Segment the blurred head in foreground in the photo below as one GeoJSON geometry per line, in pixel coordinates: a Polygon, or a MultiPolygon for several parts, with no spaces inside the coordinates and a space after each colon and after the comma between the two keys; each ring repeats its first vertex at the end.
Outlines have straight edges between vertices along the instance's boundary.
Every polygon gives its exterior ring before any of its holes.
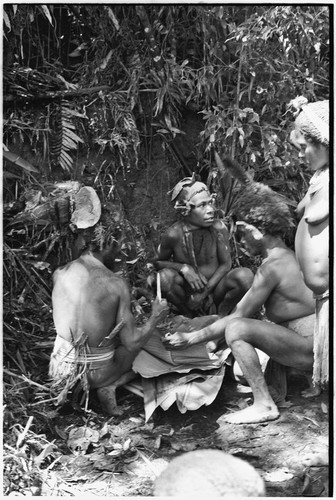
{"type": "Polygon", "coordinates": [[[263,480],[253,466],[238,458],[219,450],[210,450],[197,450],[185,453],[173,459],[168,466],[156,480],[154,490],[154,496],[176,496],[204,498],[208,498],[208,496],[235,497],[258,497],[265,496],[265,486],[263,480]]]}

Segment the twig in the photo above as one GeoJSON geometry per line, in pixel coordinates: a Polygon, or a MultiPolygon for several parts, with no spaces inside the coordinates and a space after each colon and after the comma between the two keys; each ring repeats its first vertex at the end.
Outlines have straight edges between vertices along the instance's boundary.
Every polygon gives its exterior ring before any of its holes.
{"type": "Polygon", "coordinates": [[[124,326],[125,324],[125,320],[122,319],[115,327],[110,333],[108,336],[104,337],[104,339],[99,343],[98,347],[105,347],[109,340],[110,340],[117,335],[124,326]]]}
{"type": "Polygon", "coordinates": [[[38,387],[43,390],[45,390],[49,392],[50,389],[46,386],[44,386],[33,381],[28,378],[24,375],[19,375],[12,372],[11,371],[4,368],[3,371],[5,373],[11,376],[13,376],[17,378],[19,378],[28,383],[31,385],[37,386],[38,387]]]}
{"type": "Polygon", "coordinates": [[[16,447],[19,448],[22,444],[25,438],[32,423],[34,417],[32,416],[31,415],[28,419],[27,423],[23,431],[18,437],[17,444],[16,442],[16,447]]]}

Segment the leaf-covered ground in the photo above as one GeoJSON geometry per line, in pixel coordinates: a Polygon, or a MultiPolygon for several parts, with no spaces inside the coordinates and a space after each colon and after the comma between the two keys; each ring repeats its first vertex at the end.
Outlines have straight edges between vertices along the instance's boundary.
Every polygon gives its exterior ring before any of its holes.
{"type": "Polygon", "coordinates": [[[108,417],[102,414],[94,394],[90,400],[89,411],[85,412],[69,404],[61,409],[55,407],[48,392],[47,367],[53,340],[50,311],[43,308],[33,315],[31,310],[19,308],[5,313],[4,350],[4,401],[3,466],[4,472],[3,495],[75,496],[85,494],[100,496],[152,496],[155,479],[175,455],[198,448],[220,449],[245,460],[254,466],[265,480],[267,497],[330,496],[328,466],[310,466],[306,460],[310,454],[326,453],[328,444],[329,400],[326,392],[312,399],[303,399],[300,393],[306,386],[306,380],[297,374],[290,377],[287,401],[278,420],[267,423],[248,425],[233,425],[222,422],[220,416],[243,407],[252,400],[249,388],[236,384],[227,376],[215,402],[194,412],[180,413],[175,405],[165,412],[159,407],[149,421],[145,422],[142,398],[123,389],[118,391],[118,401],[123,412],[120,417],[108,417]]]}

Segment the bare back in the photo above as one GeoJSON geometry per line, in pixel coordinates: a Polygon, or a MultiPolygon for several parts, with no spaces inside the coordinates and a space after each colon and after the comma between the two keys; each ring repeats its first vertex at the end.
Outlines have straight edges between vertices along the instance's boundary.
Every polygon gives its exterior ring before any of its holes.
{"type": "Polygon", "coordinates": [[[54,285],[52,294],[53,314],[55,327],[58,335],[67,340],[76,339],[84,332],[89,336],[89,344],[93,347],[97,346],[105,336],[109,334],[119,320],[119,303],[124,300],[123,294],[127,291],[127,286],[123,279],[114,274],[97,259],[88,253],[55,272],[53,277],[54,285]]]}

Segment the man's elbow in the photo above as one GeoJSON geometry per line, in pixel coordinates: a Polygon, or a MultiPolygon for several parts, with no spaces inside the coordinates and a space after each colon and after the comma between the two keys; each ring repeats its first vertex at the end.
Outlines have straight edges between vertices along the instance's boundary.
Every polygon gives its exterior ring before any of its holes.
{"type": "Polygon", "coordinates": [[[135,333],[132,337],[127,338],[127,339],[123,344],[125,348],[129,353],[133,355],[137,355],[141,349],[142,345],[141,341],[141,337],[140,335],[135,333]]]}

